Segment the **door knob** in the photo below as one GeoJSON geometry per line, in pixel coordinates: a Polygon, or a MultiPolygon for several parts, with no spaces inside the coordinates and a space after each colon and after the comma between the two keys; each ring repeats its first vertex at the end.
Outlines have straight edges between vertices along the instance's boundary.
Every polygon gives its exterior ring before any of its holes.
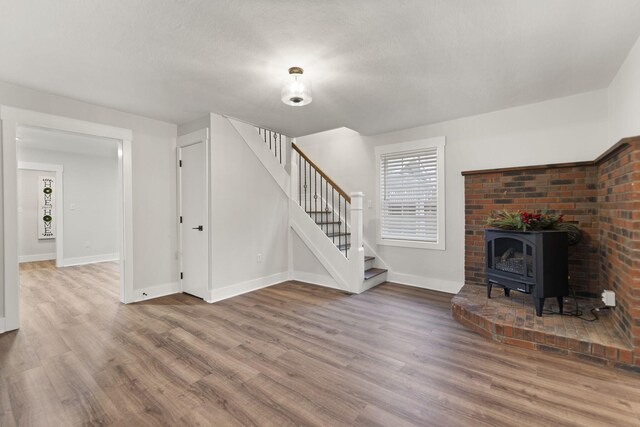
{"type": "Polygon", "coordinates": [[[204,226],[200,225],[197,227],[191,228],[195,230],[203,231],[203,227],[204,226]]]}

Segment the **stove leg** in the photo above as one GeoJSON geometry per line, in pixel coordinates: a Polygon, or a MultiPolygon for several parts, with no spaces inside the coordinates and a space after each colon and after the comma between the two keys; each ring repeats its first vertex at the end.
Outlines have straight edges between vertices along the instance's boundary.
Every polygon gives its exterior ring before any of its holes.
{"type": "Polygon", "coordinates": [[[559,310],[560,314],[563,314],[563,297],[559,296],[558,295],[557,300],[559,306],[559,310]]]}
{"type": "Polygon", "coordinates": [[[504,289],[504,293],[506,297],[510,297],[510,289],[506,287],[504,289]]]}
{"type": "Polygon", "coordinates": [[[493,283],[489,282],[487,284],[487,298],[489,298],[490,300],[491,296],[492,284],[493,283]]]}
{"type": "Polygon", "coordinates": [[[533,299],[535,307],[536,316],[541,317],[544,305],[544,298],[538,298],[534,297],[533,299]]]}

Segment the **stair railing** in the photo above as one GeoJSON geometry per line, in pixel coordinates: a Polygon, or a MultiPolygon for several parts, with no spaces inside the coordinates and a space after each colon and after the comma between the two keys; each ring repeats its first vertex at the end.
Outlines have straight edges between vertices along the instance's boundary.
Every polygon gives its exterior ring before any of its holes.
{"type": "Polygon", "coordinates": [[[287,154],[288,150],[287,143],[287,137],[280,133],[267,129],[255,126],[259,135],[279,162],[283,166],[287,164],[287,154]]]}
{"type": "Polygon", "coordinates": [[[296,194],[292,195],[299,204],[320,227],[344,255],[348,258],[351,243],[350,232],[347,222],[351,211],[351,197],[341,188],[296,145],[292,143],[292,148],[297,154],[297,183],[296,194]]]}

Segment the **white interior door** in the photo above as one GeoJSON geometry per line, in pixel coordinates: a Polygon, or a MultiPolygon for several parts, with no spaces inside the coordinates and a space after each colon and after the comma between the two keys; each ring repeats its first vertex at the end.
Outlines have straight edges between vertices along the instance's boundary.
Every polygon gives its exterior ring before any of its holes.
{"type": "Polygon", "coordinates": [[[208,194],[207,151],[206,135],[195,142],[194,134],[183,137],[182,144],[178,149],[180,162],[179,172],[180,180],[181,225],[182,279],[182,291],[204,299],[208,299],[208,263],[209,253],[208,234],[208,194]]]}

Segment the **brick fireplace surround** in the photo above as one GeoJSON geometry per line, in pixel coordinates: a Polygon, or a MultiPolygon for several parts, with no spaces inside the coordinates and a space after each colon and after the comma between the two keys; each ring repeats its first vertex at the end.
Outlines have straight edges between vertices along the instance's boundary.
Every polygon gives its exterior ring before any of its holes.
{"type": "Polygon", "coordinates": [[[480,333],[495,340],[530,348],[546,350],[640,371],[640,137],[624,138],[596,160],[585,162],[462,172],[465,178],[465,286],[453,300],[452,314],[456,319],[480,333]],[[583,240],[577,245],[569,248],[570,287],[578,296],[599,298],[603,288],[616,292],[616,306],[600,321],[589,324],[567,316],[543,316],[543,320],[532,318],[533,305],[529,298],[508,299],[496,291],[496,297],[488,300],[484,291],[486,284],[484,249],[484,232],[487,216],[499,209],[542,211],[565,215],[565,220],[577,224],[583,232],[583,240]],[[557,330],[570,331],[555,336],[557,330]],[[514,322],[506,322],[510,316],[514,322]]]}

